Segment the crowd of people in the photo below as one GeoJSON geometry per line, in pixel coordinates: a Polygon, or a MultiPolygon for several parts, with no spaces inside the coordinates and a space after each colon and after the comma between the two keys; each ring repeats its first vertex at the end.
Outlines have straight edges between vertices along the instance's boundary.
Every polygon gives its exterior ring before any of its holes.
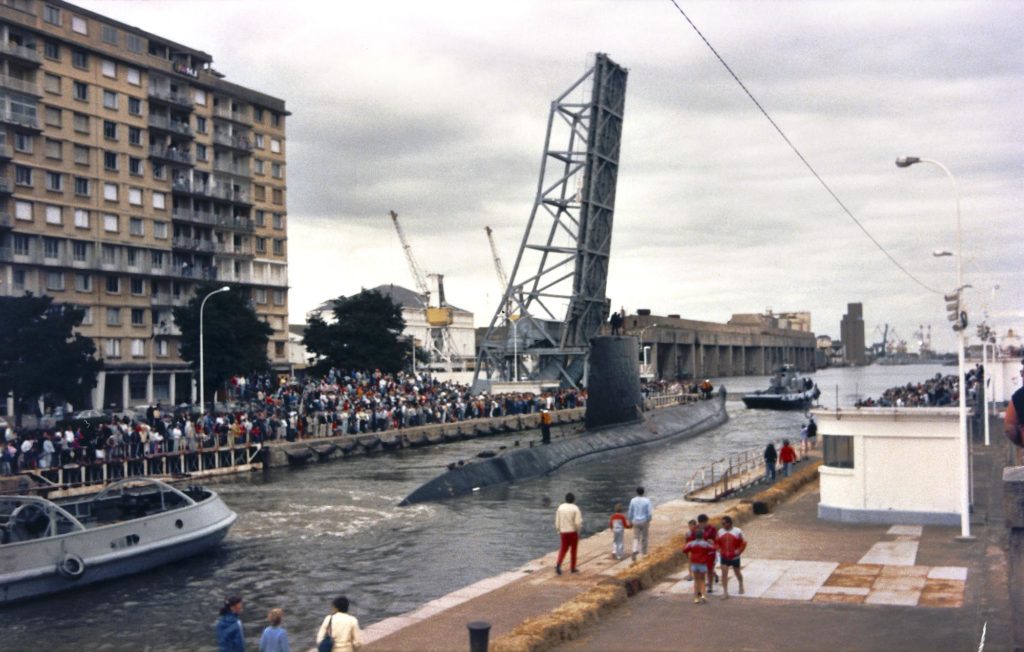
{"type": "MultiPolygon", "coordinates": [[[[885,390],[878,399],[870,398],[856,401],[855,407],[939,407],[957,404],[959,400],[958,376],[936,373],[934,377],[919,383],[910,383],[885,390]]],[[[983,378],[983,371],[979,366],[966,371],[965,376],[968,401],[974,401],[977,397],[978,388],[983,378]]]]}
{"type": "MultiPolygon", "coordinates": [[[[332,601],[332,612],[324,618],[315,636],[316,648],[318,652],[353,652],[362,646],[362,635],[357,618],[348,613],[350,604],[347,596],[339,596],[332,601]]],[[[241,618],[244,606],[243,599],[237,595],[226,598],[220,610],[220,616],[216,622],[215,633],[219,652],[244,652],[246,648],[244,628],[241,618]]],[[[267,616],[268,624],[261,634],[258,645],[259,652],[291,652],[290,642],[287,630],[283,627],[284,611],[279,608],[271,608],[267,616]]]]}
{"type": "Polygon", "coordinates": [[[271,375],[255,375],[236,385],[237,402],[214,412],[202,412],[188,405],[166,409],[161,405],[150,406],[144,414],[125,413],[98,421],[73,422],[48,430],[19,432],[10,426],[5,430],[0,458],[0,474],[9,475],[28,470],[46,470],[68,465],[94,465],[110,462],[133,461],[132,473],[143,473],[142,459],[223,449],[280,439],[291,440],[348,434],[378,433],[423,425],[581,407],[586,405],[587,391],[564,389],[541,393],[473,393],[468,385],[435,379],[427,373],[414,374],[331,370],[325,377],[303,382],[279,383],[271,375]]]}

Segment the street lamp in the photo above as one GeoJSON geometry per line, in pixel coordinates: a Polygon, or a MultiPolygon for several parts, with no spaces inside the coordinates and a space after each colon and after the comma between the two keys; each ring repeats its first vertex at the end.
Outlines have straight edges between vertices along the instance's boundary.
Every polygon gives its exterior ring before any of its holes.
{"type": "MultiPolygon", "coordinates": [[[[960,302],[964,287],[963,276],[963,262],[960,196],[956,180],[948,168],[940,162],[931,159],[916,157],[900,157],[895,162],[897,167],[905,168],[918,163],[930,163],[940,168],[950,180],[954,193],[956,209],[956,245],[957,279],[956,300],[957,320],[954,324],[954,329],[957,333],[958,351],[959,417],[959,428],[962,448],[960,462],[961,488],[960,504],[961,510],[961,539],[971,539],[969,515],[970,505],[970,492],[969,443],[967,431],[965,366],[965,324],[961,317],[963,308],[960,302]]],[[[937,252],[941,255],[946,252],[937,252]]]]}
{"type": "Polygon", "coordinates": [[[508,320],[511,324],[513,328],[513,334],[514,356],[513,362],[514,366],[514,382],[518,384],[518,344],[517,325],[519,317],[518,315],[509,315],[508,320]]]}
{"type": "Polygon", "coordinates": [[[199,355],[200,367],[199,371],[200,375],[200,410],[205,404],[205,385],[204,362],[204,337],[203,316],[206,301],[211,297],[216,294],[229,291],[230,287],[224,286],[207,294],[201,302],[199,317],[199,355]]]}

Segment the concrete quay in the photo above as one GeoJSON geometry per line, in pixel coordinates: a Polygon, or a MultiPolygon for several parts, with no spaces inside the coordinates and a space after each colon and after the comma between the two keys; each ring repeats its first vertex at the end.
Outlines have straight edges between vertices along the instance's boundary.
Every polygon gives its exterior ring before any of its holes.
{"type": "Polygon", "coordinates": [[[739,497],[710,505],[676,500],[658,505],[651,529],[651,555],[636,564],[611,558],[611,534],[606,530],[580,542],[580,574],[556,576],[553,571],[555,551],[516,569],[474,584],[422,606],[419,610],[366,627],[367,650],[468,650],[467,622],[482,620],[492,623],[490,650],[677,650],[700,649],[745,650],[1014,650],[1008,580],[1007,534],[1002,508],[1002,446],[975,447],[975,508],[972,518],[973,541],[959,541],[957,527],[832,523],[817,519],[817,464],[798,464],[796,475],[742,501],[739,497]],[[695,605],[679,547],[686,521],[699,513],[732,514],[750,542],[743,559],[746,594],[739,596],[735,579],[730,580],[731,599],[723,599],[718,585],[708,604],[695,605]],[[750,500],[769,503],[769,514],[753,516],[750,500]]]}

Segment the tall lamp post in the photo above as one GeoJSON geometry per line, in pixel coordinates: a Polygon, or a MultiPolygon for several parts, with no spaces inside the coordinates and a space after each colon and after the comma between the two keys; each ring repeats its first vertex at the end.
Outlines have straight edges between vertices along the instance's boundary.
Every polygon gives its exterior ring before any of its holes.
{"type": "Polygon", "coordinates": [[[897,167],[906,168],[918,163],[930,163],[940,168],[947,176],[952,184],[956,207],[956,236],[957,286],[954,297],[947,296],[947,300],[954,302],[956,315],[956,320],[953,327],[957,334],[958,350],[959,418],[959,427],[961,443],[960,469],[961,483],[960,507],[961,527],[961,539],[971,539],[970,524],[970,465],[969,460],[970,444],[967,432],[965,364],[965,342],[966,314],[961,301],[964,287],[963,276],[963,262],[960,196],[956,180],[948,168],[940,162],[931,159],[916,157],[900,157],[895,162],[897,167]]]}
{"type": "Polygon", "coordinates": [[[509,315],[508,320],[511,324],[513,328],[513,335],[514,355],[513,359],[514,369],[514,382],[518,383],[519,379],[518,374],[519,361],[518,354],[518,344],[517,325],[519,317],[518,315],[509,315]]]}
{"type": "Polygon", "coordinates": [[[199,358],[200,366],[199,370],[200,376],[200,408],[203,409],[205,402],[204,345],[204,322],[203,318],[206,301],[215,294],[230,291],[230,286],[224,286],[207,294],[201,302],[200,306],[199,321],[199,358]]]}

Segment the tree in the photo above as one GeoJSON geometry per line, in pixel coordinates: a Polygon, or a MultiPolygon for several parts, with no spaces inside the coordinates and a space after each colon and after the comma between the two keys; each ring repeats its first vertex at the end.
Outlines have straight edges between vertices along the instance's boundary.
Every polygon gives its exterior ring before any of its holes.
{"type": "MultiPolygon", "coordinates": [[[[258,317],[248,299],[248,294],[233,286],[230,291],[217,294],[208,300],[203,311],[203,324],[205,361],[204,366],[206,388],[218,388],[234,375],[244,375],[269,369],[267,347],[272,328],[258,317]]],[[[199,358],[200,304],[205,296],[222,286],[204,283],[197,288],[195,296],[184,306],[173,308],[174,321],[181,331],[181,357],[188,362],[198,376],[199,358]]]]}
{"type": "Polygon", "coordinates": [[[50,296],[34,296],[28,293],[21,297],[0,297],[0,396],[13,395],[15,408],[15,424],[20,428],[23,402],[40,396],[80,405],[94,387],[103,362],[95,357],[96,349],[92,339],[73,331],[81,324],[85,314],[84,310],[69,304],[55,303],[50,296]]]}
{"type": "Polygon", "coordinates": [[[402,334],[406,324],[401,314],[401,306],[377,291],[364,289],[358,294],[347,297],[342,296],[333,301],[334,322],[328,324],[316,314],[308,320],[303,342],[308,351],[316,356],[312,359],[314,372],[324,373],[331,367],[360,370],[379,369],[386,372],[397,372],[403,368],[410,353],[402,334]]]}

